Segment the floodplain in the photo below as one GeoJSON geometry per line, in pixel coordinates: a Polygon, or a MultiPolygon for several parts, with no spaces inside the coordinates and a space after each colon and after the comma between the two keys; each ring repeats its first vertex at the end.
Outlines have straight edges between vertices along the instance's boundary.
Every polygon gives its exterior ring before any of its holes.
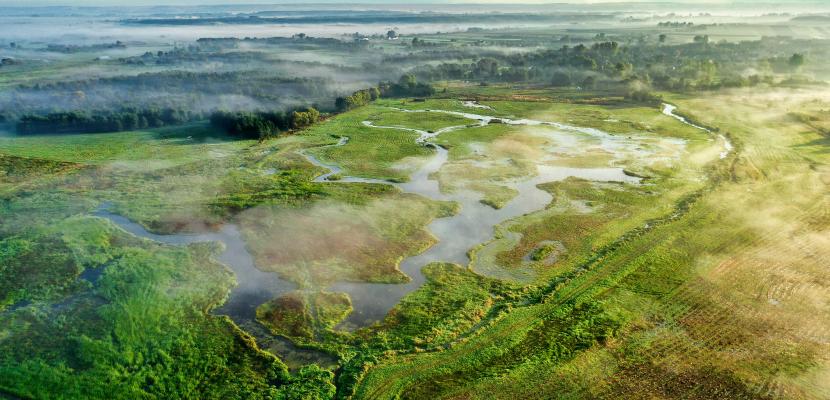
{"type": "Polygon", "coordinates": [[[65,43],[65,36],[4,44],[13,58],[0,67],[0,190],[0,398],[481,399],[625,398],[640,399],[824,399],[830,397],[830,285],[826,269],[830,254],[830,97],[827,87],[830,39],[812,14],[754,14],[748,28],[724,6],[685,17],[653,4],[645,18],[586,5],[576,13],[525,14],[527,5],[492,14],[412,12],[378,6],[376,11],[242,6],[239,10],[216,6],[200,18],[181,18],[177,10],[129,8],[118,22],[81,7],[77,12],[126,41],[65,43]],[[263,32],[284,14],[296,19],[278,27],[293,36],[241,36],[241,32],[263,32]],[[350,21],[365,21],[374,32],[352,33],[350,21]],[[145,26],[176,35],[176,40],[147,33],[145,26]],[[298,31],[321,23],[320,38],[298,31]],[[387,21],[403,24],[399,32],[381,29],[387,21]],[[486,29],[474,26],[476,16],[492,23],[486,29]]]}

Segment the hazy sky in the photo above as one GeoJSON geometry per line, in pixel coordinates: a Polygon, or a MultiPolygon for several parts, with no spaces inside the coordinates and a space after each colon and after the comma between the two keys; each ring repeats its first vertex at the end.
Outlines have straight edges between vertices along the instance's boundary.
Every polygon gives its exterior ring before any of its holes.
{"type": "Polygon", "coordinates": [[[714,4],[740,4],[745,5],[755,3],[768,7],[802,5],[818,5],[827,6],[830,0],[312,0],[308,1],[298,0],[242,0],[238,1],[228,0],[0,0],[0,6],[117,6],[180,5],[188,6],[209,5],[232,5],[269,4],[369,4],[384,5],[429,4],[507,4],[511,5],[526,4],[548,4],[557,3],[580,4],[623,3],[677,3],[689,5],[714,4]]]}
{"type": "Polygon", "coordinates": [[[132,0],[126,1],[110,0],[0,0],[0,6],[31,6],[54,5],[81,6],[112,6],[121,5],[125,6],[148,5],[176,5],[225,4],[312,4],[316,3],[343,4],[426,4],[435,3],[439,4],[456,3],[520,4],[568,3],[575,4],[590,4],[614,2],[614,3],[625,2],[675,3],[697,4],[706,3],[718,4],[739,3],[784,3],[788,4],[801,3],[821,4],[828,0],[779,0],[775,1],[735,0],[588,0],[355,0],[314,0],[307,2],[299,0],[244,0],[240,1],[220,0],[132,0]]]}

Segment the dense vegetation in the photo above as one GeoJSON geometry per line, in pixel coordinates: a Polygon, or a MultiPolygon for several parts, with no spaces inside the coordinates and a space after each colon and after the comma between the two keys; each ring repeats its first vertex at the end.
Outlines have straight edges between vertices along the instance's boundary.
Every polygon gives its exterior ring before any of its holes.
{"type": "Polygon", "coordinates": [[[202,113],[193,113],[186,109],[178,109],[166,108],[164,109],[125,109],[118,111],[88,111],[56,112],[43,115],[33,114],[25,114],[19,118],[16,128],[19,134],[48,134],[116,132],[176,125],[203,118],[202,113]]]}
{"type": "Polygon", "coordinates": [[[405,74],[400,78],[398,82],[383,82],[380,86],[380,94],[384,97],[425,97],[433,95],[435,93],[435,89],[428,83],[418,82],[414,74],[405,74]]]}
{"type": "Polygon", "coordinates": [[[104,78],[25,84],[0,93],[0,108],[6,116],[22,116],[28,114],[47,114],[51,112],[88,112],[92,110],[118,112],[125,108],[138,109],[173,109],[191,113],[209,112],[218,109],[278,108],[296,102],[311,104],[321,100],[333,98],[334,92],[331,88],[331,83],[323,79],[293,78],[279,77],[269,73],[164,71],[155,73],[143,73],[133,76],[120,76],[104,78]]]}
{"type": "Polygon", "coordinates": [[[0,395],[25,398],[478,399],[571,398],[827,399],[828,283],[823,261],[827,259],[830,105],[826,84],[830,52],[823,26],[801,26],[821,17],[764,16],[757,24],[706,22],[726,17],[676,14],[645,17],[609,12],[460,14],[327,10],[310,16],[301,11],[246,12],[242,5],[232,13],[206,6],[197,18],[172,18],[165,8],[157,16],[120,21],[134,29],[164,25],[234,28],[276,22],[538,22],[541,26],[408,35],[401,29],[318,39],[298,32],[291,37],[207,37],[189,43],[107,39],[71,44],[28,40],[2,47],[13,55],[0,76],[0,386],[0,395]],[[464,238],[487,234],[469,247],[446,235],[457,227],[464,238]],[[671,102],[692,125],[664,113],[662,102],[671,102]],[[417,139],[439,132],[426,147],[417,139]],[[486,232],[474,224],[493,219],[486,232]]]}
{"type": "Polygon", "coordinates": [[[52,397],[56,392],[65,397],[97,397],[102,398],[208,396],[268,398],[276,394],[275,388],[288,380],[287,372],[280,361],[251,347],[249,338],[223,318],[206,317],[200,310],[214,307],[233,280],[223,267],[210,260],[214,248],[207,246],[177,249],[163,248],[131,238],[97,218],[68,219],[38,236],[19,236],[3,239],[0,261],[4,267],[4,293],[13,293],[13,298],[2,299],[6,306],[17,298],[29,301],[56,299],[56,304],[43,303],[12,313],[0,314],[5,339],[0,345],[0,381],[4,390],[28,397],[52,397]],[[229,383],[225,377],[231,372],[239,378],[229,383]],[[39,268],[45,265],[59,267],[50,271],[39,268]],[[13,280],[8,277],[27,277],[29,281],[13,280]],[[81,271],[94,272],[79,277],[81,271]],[[59,292],[54,289],[66,284],[59,292]]]}
{"type": "Polygon", "coordinates": [[[436,92],[432,85],[428,83],[418,82],[415,76],[411,74],[403,74],[397,82],[381,82],[379,86],[357,91],[346,97],[338,97],[335,101],[335,107],[339,112],[347,111],[362,106],[366,105],[382,97],[427,97],[432,95],[436,92]]]}
{"type": "Polygon", "coordinates": [[[825,41],[791,40],[776,38],[766,38],[758,41],[738,43],[710,43],[703,39],[687,44],[676,45],[642,44],[626,46],[615,41],[597,42],[590,45],[562,46],[561,49],[481,58],[472,63],[446,63],[419,67],[413,73],[425,80],[463,79],[502,82],[542,82],[557,86],[578,86],[588,89],[606,86],[615,82],[631,82],[660,89],[676,91],[699,90],[749,86],[772,82],[775,73],[797,72],[804,63],[803,53],[781,53],[791,49],[812,54],[818,59],[829,55],[825,41]]]}
{"type": "Polygon", "coordinates": [[[284,112],[238,112],[216,111],[210,117],[210,121],[213,126],[223,130],[232,136],[251,139],[264,139],[275,136],[282,132],[302,129],[314,124],[320,119],[320,113],[312,107],[284,112]]]}

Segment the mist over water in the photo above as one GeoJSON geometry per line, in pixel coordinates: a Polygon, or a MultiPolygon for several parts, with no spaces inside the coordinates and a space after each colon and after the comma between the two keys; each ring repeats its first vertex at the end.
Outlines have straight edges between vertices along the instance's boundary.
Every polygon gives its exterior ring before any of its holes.
{"type": "Polygon", "coordinates": [[[110,212],[106,203],[94,215],[106,218],[133,235],[166,244],[180,246],[194,243],[217,242],[223,245],[221,253],[217,256],[217,260],[230,267],[236,276],[237,286],[232,290],[229,299],[213,313],[230,316],[238,323],[249,323],[255,321],[256,315],[255,311],[258,306],[289,291],[296,289],[297,285],[279,278],[277,274],[263,271],[255,267],[253,258],[247,249],[235,224],[226,224],[217,232],[213,232],[194,234],[175,234],[165,235],[155,234],[146,230],[143,226],[124,217],[110,212]]]}
{"type": "MultiPolygon", "coordinates": [[[[404,192],[417,194],[434,200],[451,201],[460,204],[460,211],[454,216],[434,219],[426,228],[438,241],[424,252],[404,259],[398,268],[412,280],[403,284],[340,282],[326,288],[327,291],[348,293],[354,310],[341,325],[341,329],[352,329],[368,325],[383,318],[404,296],[423,285],[426,278],[421,271],[424,266],[433,262],[447,262],[466,266],[470,261],[468,252],[478,245],[492,240],[495,226],[511,219],[545,208],[553,198],[549,193],[538,188],[539,184],[558,181],[573,177],[594,181],[638,184],[642,179],[625,173],[621,167],[582,168],[537,164],[535,175],[502,183],[519,193],[503,207],[496,209],[482,203],[480,194],[467,190],[457,190],[450,193],[443,192],[434,176],[448,161],[449,150],[429,142],[438,135],[451,135],[453,131],[471,128],[470,124],[447,127],[431,132],[409,128],[377,126],[367,121],[363,124],[372,129],[400,129],[420,133],[416,141],[433,149],[435,153],[414,172],[406,183],[395,183],[374,179],[345,176],[336,181],[343,183],[393,184],[404,192]]],[[[253,259],[234,224],[227,224],[218,232],[195,234],[158,235],[146,231],[142,226],[123,217],[110,212],[104,207],[96,213],[110,220],[135,235],[164,243],[175,245],[214,241],[226,245],[218,260],[232,267],[239,285],[233,289],[228,302],[214,312],[230,316],[241,325],[256,325],[256,308],[263,303],[296,289],[297,285],[279,278],[276,273],[264,272],[256,267],[253,259]]],[[[557,123],[525,119],[516,120],[499,118],[502,123],[529,127],[542,126],[555,130],[537,133],[546,136],[555,137],[558,143],[573,145],[587,138],[599,142],[604,149],[620,156],[639,150],[638,139],[622,139],[593,128],[583,128],[557,123]]],[[[300,153],[312,164],[330,170],[316,178],[316,182],[327,182],[330,176],[344,172],[339,166],[322,161],[306,151],[300,153]]],[[[464,117],[477,122],[471,126],[486,127],[494,118],[486,115],[440,110],[430,110],[464,117]]],[[[555,150],[577,153],[583,151],[579,146],[563,146],[555,150]]],[[[348,146],[348,137],[342,137],[334,146],[348,146]]],[[[258,329],[261,339],[270,336],[262,329],[258,329]]],[[[425,112],[417,111],[399,110],[403,112],[425,112]]]]}
{"type": "MultiPolygon", "coordinates": [[[[408,182],[395,185],[405,192],[418,194],[435,200],[454,201],[460,205],[460,212],[456,215],[435,220],[426,227],[437,238],[437,243],[421,254],[406,258],[399,265],[400,270],[412,278],[410,282],[398,285],[386,284],[343,282],[330,286],[328,291],[349,293],[354,310],[341,326],[347,329],[365,326],[381,319],[407,294],[424,284],[426,279],[421,270],[425,265],[435,262],[447,262],[466,266],[470,261],[468,252],[477,245],[489,241],[493,236],[495,226],[505,221],[543,208],[551,202],[552,196],[547,192],[538,188],[538,184],[563,180],[569,177],[576,177],[588,180],[637,184],[641,178],[629,176],[620,168],[579,168],[544,165],[537,165],[535,176],[506,183],[508,187],[517,191],[518,195],[501,208],[495,209],[482,203],[480,194],[465,190],[459,190],[449,194],[442,192],[437,181],[432,178],[448,160],[448,151],[441,146],[431,146],[436,149],[436,154],[411,175],[408,182]]],[[[367,126],[379,129],[402,129],[420,133],[419,142],[426,142],[431,138],[442,134],[451,135],[452,131],[470,127],[466,125],[444,128],[432,133],[415,129],[378,126],[365,122],[367,126]]],[[[503,123],[514,125],[555,125],[578,131],[586,131],[599,136],[612,137],[604,132],[527,119],[517,120],[498,118],[503,123]]],[[[478,121],[479,126],[485,126],[495,118],[484,115],[430,109],[429,112],[443,112],[478,121]]],[[[566,137],[569,133],[564,130],[557,133],[566,137]]],[[[344,145],[348,142],[342,139],[338,145],[344,145]]],[[[316,165],[327,166],[315,159],[316,165]]],[[[417,111],[399,110],[403,112],[427,112],[417,111]]]]}

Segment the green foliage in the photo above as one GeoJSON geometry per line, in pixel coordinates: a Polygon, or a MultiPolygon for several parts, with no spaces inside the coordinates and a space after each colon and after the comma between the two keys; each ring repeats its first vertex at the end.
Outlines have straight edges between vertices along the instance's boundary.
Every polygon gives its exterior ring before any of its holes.
{"type": "Polygon", "coordinates": [[[695,43],[704,44],[708,44],[709,42],[709,36],[707,35],[695,35],[693,39],[694,44],[695,43]]]}
{"type": "Polygon", "coordinates": [[[352,307],[351,300],[347,294],[341,293],[318,292],[311,295],[312,306],[315,312],[317,320],[317,324],[323,329],[332,329],[352,312],[352,307]]]}
{"type": "Polygon", "coordinates": [[[570,75],[565,72],[556,72],[553,76],[551,81],[551,85],[557,87],[571,86],[571,79],[570,75]]]}
{"type": "Polygon", "coordinates": [[[423,272],[427,278],[427,283],[420,289],[403,298],[384,321],[381,327],[386,333],[383,344],[387,349],[430,348],[439,345],[451,339],[482,319],[494,300],[507,291],[510,286],[477,275],[462,267],[455,264],[432,263],[424,267],[423,272]]]}
{"type": "Polygon", "coordinates": [[[296,375],[292,376],[286,385],[282,387],[276,398],[279,400],[320,400],[333,399],[336,393],[336,388],[333,383],[334,374],[313,364],[301,368],[296,375]]]}
{"type": "Polygon", "coordinates": [[[338,165],[344,169],[345,175],[397,180],[401,181],[406,180],[411,169],[393,168],[396,163],[408,157],[425,157],[432,153],[430,149],[416,143],[417,133],[393,129],[381,129],[364,126],[363,121],[372,119],[372,116],[398,112],[370,105],[334,117],[306,131],[308,135],[349,137],[347,145],[314,149],[310,151],[322,160],[338,165]]]}
{"type": "Polygon", "coordinates": [[[791,67],[795,69],[799,68],[805,64],[805,56],[799,53],[795,53],[789,58],[788,63],[791,67]]]}
{"type": "Polygon", "coordinates": [[[0,344],[0,390],[25,397],[52,398],[271,398],[277,395],[276,388],[288,378],[285,367],[275,358],[256,349],[249,337],[241,332],[226,318],[210,316],[205,313],[223,300],[233,283],[233,278],[224,267],[211,260],[216,251],[212,246],[196,245],[185,248],[171,248],[134,240],[97,218],[86,218],[52,228],[57,236],[30,239],[30,243],[3,240],[3,263],[15,269],[3,278],[36,302],[0,316],[4,339],[0,344]],[[77,281],[78,266],[104,269],[98,284],[84,285],[77,281]],[[39,287],[72,288],[63,299],[38,297],[39,287]],[[42,274],[33,274],[14,266],[36,265],[42,274]],[[73,267],[65,272],[42,267],[58,265],[57,261],[73,267]],[[48,270],[52,277],[42,276],[48,270]]]}
{"type": "Polygon", "coordinates": [[[17,124],[17,131],[21,134],[45,134],[114,132],[161,127],[171,125],[176,125],[202,118],[202,113],[170,108],[160,109],[151,108],[149,109],[125,109],[117,111],[75,111],[48,113],[44,115],[36,114],[26,114],[21,116],[17,124]]]}
{"type": "Polygon", "coordinates": [[[257,307],[256,314],[257,320],[270,329],[274,334],[304,342],[314,338],[315,334],[332,329],[352,311],[351,301],[346,293],[333,293],[321,291],[294,291],[281,296],[257,307]]]}
{"type": "Polygon", "coordinates": [[[544,260],[554,252],[557,250],[556,246],[552,244],[547,244],[542,246],[535,249],[531,252],[530,259],[534,261],[540,261],[544,260]]]}
{"type": "Polygon", "coordinates": [[[305,297],[302,292],[291,292],[261,305],[256,309],[257,320],[264,324],[275,334],[290,338],[301,339],[311,339],[313,334],[313,316],[305,297]]]}
{"type": "Polygon", "coordinates": [[[20,189],[35,186],[52,178],[78,171],[84,167],[75,163],[41,159],[12,156],[0,154],[0,199],[8,196],[20,189]]]}
{"type": "Polygon", "coordinates": [[[397,83],[391,82],[384,82],[380,84],[380,94],[384,97],[427,97],[435,94],[435,90],[430,84],[419,82],[414,74],[404,74],[397,83]]]}
{"type": "Polygon", "coordinates": [[[145,169],[168,167],[205,159],[212,151],[235,151],[250,146],[252,142],[241,140],[234,141],[225,134],[204,123],[196,123],[191,125],[125,132],[61,135],[0,136],[0,153],[24,158],[83,164],[106,164],[118,161],[124,164],[140,164],[145,169]]]}
{"type": "MultiPolygon", "coordinates": [[[[126,130],[158,126],[169,118],[193,119],[202,116],[204,111],[204,99],[213,99],[216,109],[240,111],[238,101],[224,101],[223,96],[245,96],[270,109],[283,108],[294,102],[286,102],[283,93],[290,92],[309,104],[331,98],[330,81],[319,77],[297,78],[274,73],[275,63],[269,59],[267,70],[250,69],[218,72],[175,70],[176,63],[216,61],[232,63],[245,62],[246,54],[235,52],[207,54],[183,49],[122,59],[125,65],[166,65],[167,70],[149,69],[137,69],[131,68],[123,69],[109,63],[106,68],[122,73],[82,79],[73,78],[71,61],[61,69],[59,79],[42,79],[26,80],[0,97],[0,109],[14,116],[55,114],[56,116],[97,110],[88,117],[95,119],[106,116],[110,123],[120,121],[126,130]],[[137,124],[130,129],[129,124],[137,124]]],[[[252,57],[257,61],[263,61],[261,57],[252,57]]]]}
{"type": "Polygon", "coordinates": [[[306,108],[287,112],[236,112],[218,111],[213,113],[210,118],[211,124],[215,127],[223,130],[233,136],[245,138],[262,140],[276,136],[281,131],[286,131],[290,129],[299,130],[311,126],[320,120],[320,112],[311,106],[306,108]]]}
{"type": "Polygon", "coordinates": [[[308,107],[303,111],[294,111],[291,115],[291,124],[292,128],[296,130],[303,129],[314,124],[318,122],[320,118],[320,114],[317,110],[312,107],[308,107]]]}
{"type": "Polygon", "coordinates": [[[210,119],[211,123],[214,127],[222,129],[230,135],[253,139],[265,139],[273,136],[279,131],[277,125],[271,120],[257,113],[247,112],[238,112],[236,113],[219,111],[212,114],[210,119]]]}
{"type": "Polygon", "coordinates": [[[29,301],[53,298],[65,294],[74,287],[73,280],[83,270],[71,256],[71,251],[59,238],[51,237],[45,237],[40,240],[21,237],[11,237],[0,240],[0,308],[25,300],[29,301]]]}
{"type": "Polygon", "coordinates": [[[268,176],[253,176],[243,171],[230,172],[223,178],[221,190],[223,194],[212,201],[211,205],[217,213],[223,214],[229,211],[237,211],[262,204],[287,203],[296,203],[324,195],[324,188],[318,183],[309,182],[307,175],[297,170],[289,170],[268,176]]]}
{"type": "Polygon", "coordinates": [[[348,96],[344,97],[338,97],[335,102],[335,108],[340,112],[344,112],[359,107],[364,106],[378,99],[381,95],[380,91],[376,86],[368,89],[359,90],[348,96]]]}

